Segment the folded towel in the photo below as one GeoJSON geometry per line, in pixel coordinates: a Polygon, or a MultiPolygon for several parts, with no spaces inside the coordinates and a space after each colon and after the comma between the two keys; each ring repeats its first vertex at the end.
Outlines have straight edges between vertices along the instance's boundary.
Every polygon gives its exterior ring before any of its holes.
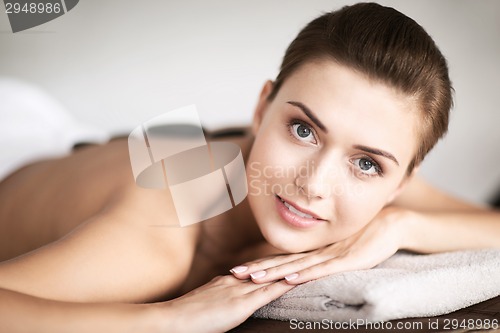
{"type": "Polygon", "coordinates": [[[487,249],[489,250],[463,251],[426,255],[422,255],[399,252],[373,269],[339,273],[300,285],[254,313],[253,317],[283,320],[318,321],[325,319],[336,321],[362,320],[369,321],[383,321],[402,318],[435,316],[451,312],[500,295],[500,249],[487,249]]]}
{"type": "Polygon", "coordinates": [[[109,140],[109,134],[95,127],[89,126],[78,121],[55,99],[37,87],[14,79],[0,78],[0,181],[18,168],[37,160],[62,156],[71,152],[74,144],[82,142],[89,143],[101,143],[109,140]]]}

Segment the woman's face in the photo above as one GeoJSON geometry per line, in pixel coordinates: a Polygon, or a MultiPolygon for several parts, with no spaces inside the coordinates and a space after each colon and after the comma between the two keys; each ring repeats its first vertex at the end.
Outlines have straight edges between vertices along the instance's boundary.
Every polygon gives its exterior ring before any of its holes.
{"type": "Polygon", "coordinates": [[[287,78],[272,102],[265,101],[272,88],[270,81],[265,85],[256,110],[253,125],[255,140],[246,166],[249,190],[248,198],[260,230],[271,245],[288,252],[298,252],[310,250],[344,239],[358,231],[375,217],[380,210],[395,197],[405,183],[406,170],[417,149],[417,106],[412,99],[383,84],[368,80],[365,76],[332,61],[324,60],[305,64],[287,78]]]}

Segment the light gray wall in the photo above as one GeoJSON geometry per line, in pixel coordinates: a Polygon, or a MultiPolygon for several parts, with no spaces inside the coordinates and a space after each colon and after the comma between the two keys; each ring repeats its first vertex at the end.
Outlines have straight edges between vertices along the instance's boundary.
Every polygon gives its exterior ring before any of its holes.
{"type": "MultiPolygon", "coordinates": [[[[302,26],[322,12],[338,8],[353,1],[300,0],[246,1],[161,1],[81,0],[77,7],[60,18],[25,32],[11,34],[6,15],[0,12],[0,75],[19,78],[39,85],[58,99],[80,120],[113,132],[127,132],[141,122],[175,107],[196,103],[205,126],[214,127],[248,123],[260,88],[265,79],[275,77],[284,50],[302,26]]],[[[422,172],[431,182],[466,199],[483,202],[500,186],[500,113],[498,109],[500,66],[500,1],[492,0],[414,0],[408,1],[379,1],[392,6],[417,20],[432,35],[448,59],[456,93],[456,106],[453,112],[449,134],[425,161],[422,172]]]]}

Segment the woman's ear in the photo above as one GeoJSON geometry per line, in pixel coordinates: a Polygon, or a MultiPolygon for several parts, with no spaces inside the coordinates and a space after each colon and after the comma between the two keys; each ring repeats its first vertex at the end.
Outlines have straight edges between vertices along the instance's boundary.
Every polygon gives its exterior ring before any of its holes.
{"type": "Polygon", "coordinates": [[[255,136],[260,126],[263,118],[269,104],[268,97],[272,91],[273,85],[273,81],[267,80],[264,85],[261,91],[256,108],[255,108],[252,125],[252,131],[255,136]]]}
{"type": "Polygon", "coordinates": [[[409,175],[405,175],[403,179],[399,185],[396,189],[389,197],[387,201],[387,204],[391,204],[404,190],[407,186],[412,180],[414,178],[418,171],[420,166],[416,166],[409,175]]]}

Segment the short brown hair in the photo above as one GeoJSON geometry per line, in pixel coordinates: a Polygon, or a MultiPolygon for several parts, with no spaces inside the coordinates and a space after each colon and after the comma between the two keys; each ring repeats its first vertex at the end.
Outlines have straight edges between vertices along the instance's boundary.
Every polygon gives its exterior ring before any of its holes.
{"type": "Polygon", "coordinates": [[[421,118],[420,130],[421,143],[413,159],[408,167],[408,174],[423,160],[426,155],[447,131],[449,118],[449,112],[453,104],[452,91],[446,60],[432,39],[420,25],[410,18],[392,8],[373,3],[361,3],[344,7],[340,10],[327,13],[315,19],[302,29],[287,49],[278,75],[268,99],[273,100],[284,81],[303,64],[316,59],[330,59],[361,72],[369,78],[389,85],[414,98],[420,106],[421,118]]]}

